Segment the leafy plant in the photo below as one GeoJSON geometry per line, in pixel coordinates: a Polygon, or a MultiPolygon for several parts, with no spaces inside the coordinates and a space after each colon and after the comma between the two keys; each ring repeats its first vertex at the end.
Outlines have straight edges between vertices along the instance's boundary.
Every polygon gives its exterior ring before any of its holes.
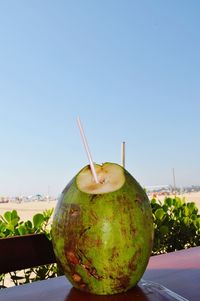
{"type": "Polygon", "coordinates": [[[53,208],[51,209],[46,210],[42,213],[39,213],[33,216],[33,217],[32,221],[29,220],[25,221],[21,221],[16,210],[10,211],[5,212],[3,215],[0,215],[0,238],[13,236],[17,235],[21,235],[37,233],[45,233],[50,239],[50,232],[49,221],[51,217],[53,212],[53,208]]]}
{"type": "Polygon", "coordinates": [[[151,202],[154,224],[154,243],[152,255],[170,252],[200,245],[200,215],[198,214],[198,210],[194,202],[186,203],[184,199],[181,199],[177,197],[172,198],[167,198],[162,202],[154,198],[151,202]]]}
{"type": "MultiPolygon", "coordinates": [[[[4,214],[0,216],[0,238],[10,237],[12,236],[29,234],[40,233],[44,233],[51,240],[51,234],[50,219],[53,213],[53,209],[49,209],[44,211],[43,213],[39,213],[33,216],[32,222],[29,220],[25,221],[21,221],[16,210],[10,211],[5,212],[4,214]]],[[[53,277],[57,276],[58,270],[56,264],[51,264],[49,265],[45,265],[37,267],[26,269],[22,271],[16,271],[5,274],[0,274],[0,288],[5,287],[5,281],[8,277],[14,285],[22,284],[53,277]]]]}

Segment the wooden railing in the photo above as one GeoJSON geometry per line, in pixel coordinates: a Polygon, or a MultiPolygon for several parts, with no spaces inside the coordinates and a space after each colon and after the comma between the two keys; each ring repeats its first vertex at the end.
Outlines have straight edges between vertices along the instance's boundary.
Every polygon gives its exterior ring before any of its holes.
{"type": "Polygon", "coordinates": [[[37,266],[46,264],[55,263],[56,261],[53,249],[52,244],[44,234],[29,234],[31,235],[15,236],[16,237],[2,238],[0,240],[0,274],[4,273],[18,270],[37,266]]]}

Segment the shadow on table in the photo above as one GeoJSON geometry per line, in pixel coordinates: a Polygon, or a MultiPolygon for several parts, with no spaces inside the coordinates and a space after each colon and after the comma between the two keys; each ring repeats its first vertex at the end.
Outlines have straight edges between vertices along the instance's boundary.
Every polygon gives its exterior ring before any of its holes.
{"type": "Polygon", "coordinates": [[[150,299],[146,296],[142,289],[138,286],[137,286],[130,290],[125,293],[111,295],[107,296],[101,295],[93,295],[88,293],[82,292],[74,288],[71,289],[68,296],[65,301],[149,301],[150,299]]]}

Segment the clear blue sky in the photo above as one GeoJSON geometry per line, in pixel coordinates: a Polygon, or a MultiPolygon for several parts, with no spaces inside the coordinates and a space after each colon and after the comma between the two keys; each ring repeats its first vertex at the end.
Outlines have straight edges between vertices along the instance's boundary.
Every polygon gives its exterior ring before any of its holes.
{"type": "Polygon", "coordinates": [[[179,0],[175,1],[118,1],[114,0],[90,1],[9,0],[0,2],[0,141],[1,145],[0,168],[0,195],[25,195],[48,192],[53,195],[58,195],[71,178],[88,162],[82,144],[75,117],[80,116],[90,145],[94,161],[101,163],[107,161],[120,163],[120,149],[122,141],[126,141],[126,167],[143,186],[166,184],[172,184],[172,168],[175,168],[177,185],[200,184],[200,32],[200,1],[179,0]]]}

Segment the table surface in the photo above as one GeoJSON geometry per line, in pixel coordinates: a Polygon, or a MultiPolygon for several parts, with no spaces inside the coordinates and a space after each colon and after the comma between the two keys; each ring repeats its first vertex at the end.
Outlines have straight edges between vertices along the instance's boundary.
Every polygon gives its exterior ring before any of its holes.
{"type": "MultiPolygon", "coordinates": [[[[161,255],[151,257],[146,271],[142,278],[147,281],[152,281],[161,285],[189,300],[190,301],[200,301],[200,247],[197,247],[161,255]]],[[[98,296],[80,292],[72,287],[65,277],[65,276],[55,278],[36,282],[6,289],[0,290],[0,301],[87,301],[152,301],[161,300],[165,301],[170,299],[163,297],[154,298],[151,294],[147,295],[141,290],[140,286],[135,287],[124,294],[120,294],[108,296],[98,296]]]]}

